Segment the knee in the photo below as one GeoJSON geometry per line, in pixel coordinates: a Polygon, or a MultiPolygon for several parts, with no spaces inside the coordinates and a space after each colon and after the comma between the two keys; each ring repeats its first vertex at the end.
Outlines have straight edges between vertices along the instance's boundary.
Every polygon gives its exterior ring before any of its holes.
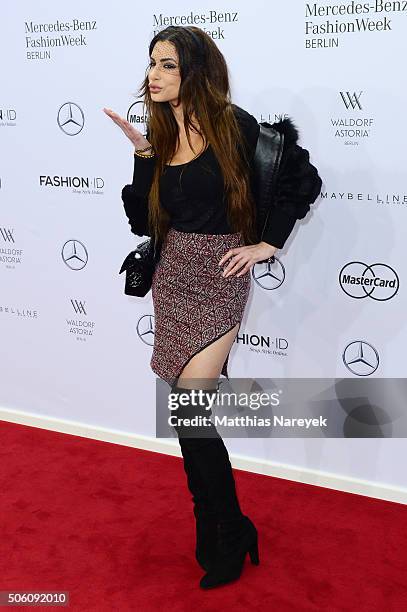
{"type": "Polygon", "coordinates": [[[208,439],[221,438],[210,418],[213,412],[209,406],[208,397],[204,394],[200,396],[202,401],[192,401],[191,393],[191,389],[180,388],[176,384],[172,388],[172,392],[179,395],[186,393],[186,397],[184,396],[176,408],[171,410],[172,424],[179,438],[189,438],[197,440],[195,446],[208,443],[208,439]]]}

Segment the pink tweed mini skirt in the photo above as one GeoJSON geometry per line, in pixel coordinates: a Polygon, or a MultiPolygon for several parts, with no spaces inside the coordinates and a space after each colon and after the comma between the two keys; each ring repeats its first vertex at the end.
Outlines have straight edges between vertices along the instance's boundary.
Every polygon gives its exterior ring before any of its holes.
{"type": "MultiPolygon", "coordinates": [[[[233,328],[237,323],[241,323],[250,290],[251,281],[250,270],[241,276],[232,275],[226,278],[222,276],[223,269],[230,260],[219,267],[219,260],[230,249],[245,245],[240,232],[228,234],[204,234],[184,232],[170,228],[163,243],[159,261],[155,269],[152,282],[152,295],[155,323],[153,352],[150,363],[152,370],[170,385],[174,384],[189,361],[203,349],[233,328]]],[[[221,373],[228,379],[228,354],[223,365],[221,373]]]]}

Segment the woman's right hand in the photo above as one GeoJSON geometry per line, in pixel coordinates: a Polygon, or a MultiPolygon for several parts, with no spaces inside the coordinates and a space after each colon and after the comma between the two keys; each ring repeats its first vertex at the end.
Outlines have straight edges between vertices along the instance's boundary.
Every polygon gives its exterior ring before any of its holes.
{"type": "Polygon", "coordinates": [[[143,149],[151,145],[141,132],[139,131],[125,119],[121,117],[111,109],[103,108],[103,111],[119,126],[135,147],[137,149],[143,149]]]}

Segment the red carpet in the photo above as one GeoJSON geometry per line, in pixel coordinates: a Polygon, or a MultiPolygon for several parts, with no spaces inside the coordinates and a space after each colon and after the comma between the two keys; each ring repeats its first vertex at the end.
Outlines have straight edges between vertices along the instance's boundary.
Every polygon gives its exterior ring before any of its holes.
{"type": "Polygon", "coordinates": [[[203,573],[194,558],[194,523],[192,507],[180,458],[9,423],[2,422],[1,439],[1,557],[0,590],[70,591],[70,610],[79,611],[217,611],[222,609],[238,611],[318,611],[407,611],[407,506],[235,470],[236,483],[242,507],[253,519],[259,531],[260,567],[252,566],[247,559],[240,581],[209,591],[199,589],[199,580],[203,573]]]}

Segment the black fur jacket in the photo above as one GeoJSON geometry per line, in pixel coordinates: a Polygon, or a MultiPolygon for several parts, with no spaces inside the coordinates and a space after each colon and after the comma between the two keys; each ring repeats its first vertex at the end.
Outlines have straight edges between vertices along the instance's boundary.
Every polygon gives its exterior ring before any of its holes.
{"type": "MultiPolygon", "coordinates": [[[[258,214],[260,224],[258,228],[260,239],[278,248],[283,247],[293,228],[297,219],[302,219],[308,212],[320,193],[322,182],[317,170],[310,162],[308,151],[298,145],[299,132],[292,119],[288,118],[272,124],[265,122],[259,124],[255,117],[239,106],[233,104],[234,111],[244,137],[253,170],[251,181],[256,204],[260,198],[257,192],[258,182],[255,177],[255,163],[261,125],[268,129],[269,134],[274,134],[271,143],[266,142],[266,156],[273,154],[280,148],[276,163],[270,163],[270,177],[273,176],[273,187],[272,194],[267,193],[267,215],[258,214]],[[268,221],[264,224],[264,216],[268,221]],[[282,133],[284,138],[279,138],[282,133]]],[[[126,185],[122,191],[122,199],[132,232],[140,236],[149,236],[148,223],[148,194],[151,183],[155,161],[151,158],[142,159],[134,155],[134,169],[132,185],[126,185]]]]}

